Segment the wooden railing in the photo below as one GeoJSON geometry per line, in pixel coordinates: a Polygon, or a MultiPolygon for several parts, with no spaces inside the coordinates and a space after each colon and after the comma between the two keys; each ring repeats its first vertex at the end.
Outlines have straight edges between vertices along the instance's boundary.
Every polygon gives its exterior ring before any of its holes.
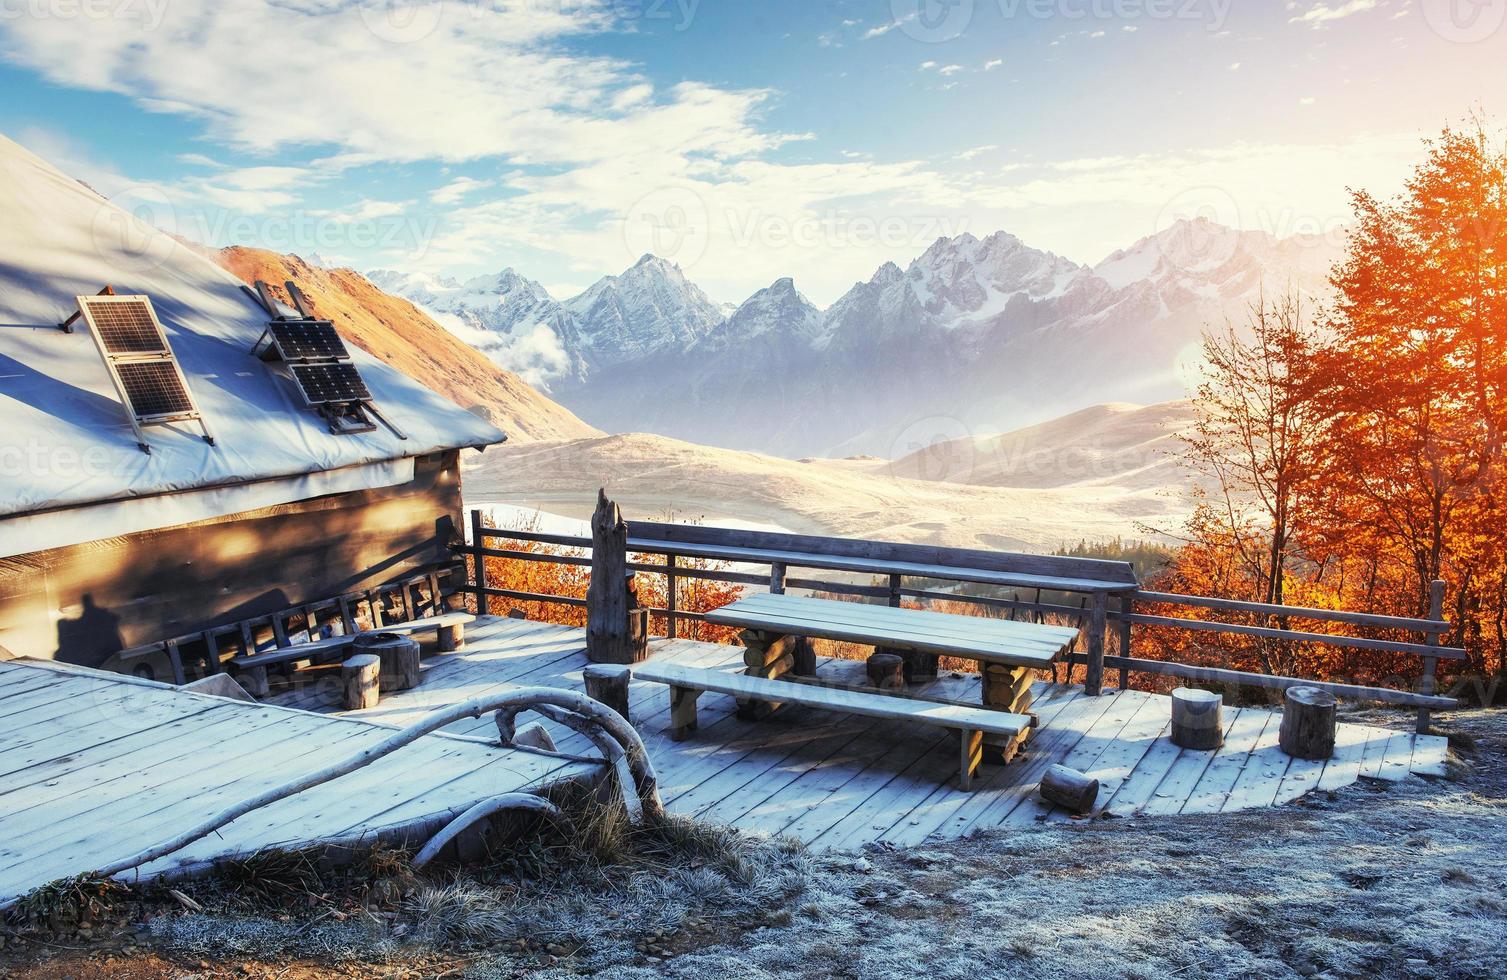
{"type": "MultiPolygon", "coordinates": [[[[1132,671],[1176,677],[1199,683],[1274,689],[1302,686],[1319,687],[1340,697],[1416,708],[1418,732],[1428,731],[1432,711],[1457,707],[1458,700],[1437,693],[1437,661],[1466,659],[1466,650],[1441,645],[1453,626],[1442,618],[1445,583],[1433,582],[1429,618],[1416,619],[1350,611],[1286,606],[1141,590],[1121,596],[1107,615],[1108,628],[1118,636],[1119,654],[1105,655],[1103,643],[1089,645],[1099,651],[1100,666],[1119,669],[1121,687],[1127,687],[1132,671]],[[1134,626],[1188,630],[1419,656],[1422,675],[1417,690],[1315,680],[1135,657],[1132,644],[1134,626]],[[1282,623],[1297,620],[1336,623],[1358,628],[1418,634],[1419,641],[1298,630],[1279,626],[1150,614],[1136,610],[1155,605],[1184,607],[1244,615],[1282,623]]],[[[1066,618],[1085,628],[1089,620],[1087,603],[1073,605],[1037,590],[1034,599],[1022,598],[1018,590],[1009,597],[940,589],[928,578],[919,586],[905,584],[909,576],[889,575],[884,585],[791,576],[786,562],[752,559],[740,548],[720,556],[699,545],[694,557],[769,568],[769,575],[730,569],[688,567],[679,561],[686,556],[669,543],[659,542],[639,553],[661,557],[661,562],[628,561],[630,572],[666,576],[666,607],[652,607],[649,612],[664,617],[667,637],[676,638],[681,622],[704,620],[704,613],[677,608],[678,582],[689,578],[766,588],[807,590],[880,599],[897,606],[902,599],[956,602],[1004,610],[1040,621],[1047,616],[1066,618]]],[[[588,537],[485,527],[480,510],[471,511],[471,542],[459,552],[473,559],[474,579],[460,588],[483,599],[493,597],[584,608],[586,599],[499,588],[487,583],[486,557],[590,567],[592,540],[588,537]],[[525,541],[581,550],[581,554],[558,554],[491,546],[498,541],[525,541]]],[[[1095,666],[1087,653],[1074,653],[1068,658],[1069,670],[1076,665],[1095,666]]]]}

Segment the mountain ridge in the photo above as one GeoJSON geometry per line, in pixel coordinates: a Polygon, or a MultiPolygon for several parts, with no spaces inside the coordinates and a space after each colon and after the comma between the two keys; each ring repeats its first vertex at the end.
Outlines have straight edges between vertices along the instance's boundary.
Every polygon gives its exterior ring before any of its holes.
{"type": "MultiPolygon", "coordinates": [[[[493,359],[516,367],[525,352],[540,366],[538,383],[587,420],[614,431],[643,430],[696,442],[796,456],[865,453],[890,456],[909,428],[938,417],[978,431],[1007,429],[1101,401],[1159,402],[1184,396],[1203,330],[1243,318],[1260,292],[1292,286],[1308,296],[1323,296],[1332,249],[1323,239],[1234,229],[1201,218],[1182,220],[1088,266],[1033,247],[1008,232],[938,238],[904,268],[887,261],[824,310],[807,301],[788,276],[760,290],[729,314],[714,304],[670,261],[647,254],[620,276],[607,276],[576,297],[558,302],[534,282],[528,295],[549,298],[526,308],[514,301],[518,291],[454,302],[471,327],[490,326],[479,338],[493,359]],[[646,384],[646,379],[669,377],[673,386],[646,384]]],[[[395,281],[395,288],[422,305],[425,297],[395,281]]]]}

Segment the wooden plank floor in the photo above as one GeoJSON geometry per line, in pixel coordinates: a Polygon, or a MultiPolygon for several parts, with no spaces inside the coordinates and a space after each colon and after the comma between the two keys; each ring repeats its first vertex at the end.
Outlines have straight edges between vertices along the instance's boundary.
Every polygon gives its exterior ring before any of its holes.
{"type": "MultiPolygon", "coordinates": [[[[0,662],[0,903],[58,878],[79,874],[150,847],[234,803],[347,756],[392,734],[390,726],[190,693],[149,681],[35,661],[0,662]]],[[[144,875],[195,868],[224,855],[435,826],[479,800],[515,789],[534,790],[599,771],[595,765],[434,734],[346,776],[254,812],[143,871],[144,875]]]]}
{"type": "MultiPolygon", "coordinates": [[[[1002,826],[1069,819],[1068,813],[1042,803],[1033,792],[1042,773],[1052,762],[1066,763],[1101,779],[1100,808],[1117,815],[1225,812],[1286,802],[1313,788],[1335,789],[1364,776],[1396,780],[1411,772],[1443,774],[1446,739],[1342,723],[1335,757],[1324,764],[1291,760],[1275,747],[1280,712],[1262,708],[1226,709],[1227,740],[1218,752],[1181,750],[1166,737],[1170,713],[1167,697],[1131,690],[1088,699],[1077,686],[1037,682],[1034,707],[1043,722],[1024,755],[1008,766],[986,765],[970,794],[956,790],[957,736],[931,727],[788,707],[766,721],[751,724],[734,718],[732,698],[703,694],[699,708],[700,729],[683,743],[670,740],[668,688],[636,681],[630,689],[633,720],[650,748],[669,809],[770,834],[790,834],[822,848],[848,849],[878,840],[904,844],[1002,826]]],[[[584,633],[578,629],[489,617],[473,624],[462,652],[425,656],[419,689],[385,697],[380,707],[352,716],[401,724],[417,719],[433,707],[512,687],[538,685],[583,689],[584,633]]],[[[299,675],[298,686],[273,695],[276,703],[319,711],[338,711],[338,673],[299,675]]],[[[655,641],[651,655],[698,666],[741,664],[741,649],[694,641],[655,641]]],[[[945,675],[923,691],[975,703],[980,697],[978,676],[945,675]]],[[[549,725],[561,751],[592,753],[580,736],[549,725]]],[[[489,720],[459,722],[453,732],[494,738],[489,720]]],[[[862,671],[862,664],[824,659],[819,669],[825,675],[862,671]]]]}

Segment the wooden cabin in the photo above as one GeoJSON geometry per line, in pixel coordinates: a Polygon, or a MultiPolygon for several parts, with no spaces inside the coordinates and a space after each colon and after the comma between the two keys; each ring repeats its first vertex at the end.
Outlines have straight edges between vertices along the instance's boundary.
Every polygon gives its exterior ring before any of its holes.
{"type": "Polygon", "coordinates": [[[460,453],[503,441],[495,427],[336,337],[295,309],[268,305],[214,263],[7,140],[0,142],[0,386],[0,656],[32,656],[91,666],[119,666],[119,651],[369,588],[454,560],[450,548],[461,539],[460,453]],[[274,336],[273,321],[303,325],[274,336]]]}

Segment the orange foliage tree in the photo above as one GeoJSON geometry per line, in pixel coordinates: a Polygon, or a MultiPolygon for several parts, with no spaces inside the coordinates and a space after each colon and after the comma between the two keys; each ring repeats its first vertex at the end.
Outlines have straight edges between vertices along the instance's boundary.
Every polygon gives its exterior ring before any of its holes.
{"type": "MultiPolygon", "coordinates": [[[[1507,151],[1479,124],[1468,131],[1447,130],[1433,142],[1400,198],[1385,202],[1358,191],[1346,257],[1330,276],[1337,298],[1319,331],[1301,321],[1291,301],[1255,318],[1248,332],[1208,340],[1210,379],[1197,393],[1200,422],[1187,455],[1218,487],[1190,521],[1187,543],[1164,585],[1174,590],[1292,605],[1361,609],[1403,616],[1426,616],[1432,580],[1448,582],[1454,641],[1471,652],[1462,672],[1490,679],[1507,676],[1507,536],[1503,523],[1503,433],[1507,426],[1507,151]]],[[[1374,681],[1417,678],[1419,659],[1324,647],[1296,648],[1236,637],[1214,644],[1240,665],[1258,669],[1374,681]]],[[[1463,692],[1491,701],[1496,684],[1463,692]]]]}

